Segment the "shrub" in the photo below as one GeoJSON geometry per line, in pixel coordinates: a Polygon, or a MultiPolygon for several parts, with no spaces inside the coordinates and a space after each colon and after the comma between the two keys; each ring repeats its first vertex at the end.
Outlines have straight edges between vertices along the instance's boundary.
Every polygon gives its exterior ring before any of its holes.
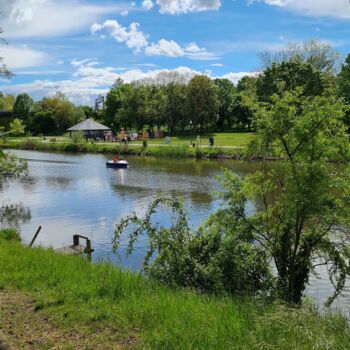
{"type": "Polygon", "coordinates": [[[20,242],[21,240],[19,232],[15,229],[11,228],[0,229],[0,240],[13,241],[20,242]]]}

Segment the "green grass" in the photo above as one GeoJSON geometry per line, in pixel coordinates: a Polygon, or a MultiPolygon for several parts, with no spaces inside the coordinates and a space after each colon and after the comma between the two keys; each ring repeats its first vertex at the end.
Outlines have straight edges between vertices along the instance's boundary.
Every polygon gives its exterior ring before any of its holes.
{"type": "MultiPolygon", "coordinates": [[[[203,146],[209,146],[209,136],[212,135],[214,136],[214,145],[219,147],[222,146],[229,147],[227,146],[236,147],[243,147],[248,146],[249,142],[253,140],[255,133],[214,133],[212,134],[209,133],[200,135],[200,144],[203,146]]],[[[189,145],[191,141],[196,141],[196,135],[185,135],[183,136],[170,136],[171,145],[189,145]]],[[[155,140],[149,140],[148,142],[151,144],[162,144],[164,140],[160,139],[155,140]]]]}
{"type": "Polygon", "coordinates": [[[170,289],[144,280],[140,275],[122,271],[109,264],[92,264],[82,258],[59,255],[50,250],[26,248],[16,243],[2,241],[0,247],[0,288],[18,290],[28,293],[36,300],[36,309],[44,313],[59,328],[71,328],[88,327],[96,330],[111,327],[126,336],[136,336],[137,340],[135,348],[142,349],[308,349],[348,349],[350,342],[350,332],[345,320],[338,316],[321,316],[307,309],[293,309],[277,304],[269,305],[253,300],[224,297],[212,297],[196,294],[190,291],[170,289]]]}

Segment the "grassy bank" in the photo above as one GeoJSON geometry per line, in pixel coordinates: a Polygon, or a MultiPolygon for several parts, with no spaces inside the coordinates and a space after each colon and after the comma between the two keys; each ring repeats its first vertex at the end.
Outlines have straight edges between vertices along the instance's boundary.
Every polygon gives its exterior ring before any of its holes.
{"type": "Polygon", "coordinates": [[[227,158],[240,159],[243,152],[243,148],[204,147],[191,147],[187,145],[156,145],[145,147],[135,144],[128,145],[116,143],[98,143],[84,142],[75,143],[71,141],[52,141],[27,138],[15,139],[0,140],[0,148],[6,148],[32,150],[43,151],[70,152],[81,152],[98,153],[145,156],[164,157],[181,157],[204,158],[227,158]]]}
{"type": "MultiPolygon", "coordinates": [[[[341,317],[320,316],[310,310],[302,309],[292,309],[279,305],[265,305],[256,301],[221,297],[206,297],[187,291],[170,289],[147,282],[139,275],[121,271],[109,264],[91,264],[84,259],[59,255],[50,250],[25,248],[18,243],[1,241],[0,250],[0,288],[5,295],[21,293],[33,301],[31,309],[34,314],[47,320],[56,330],[73,334],[105,334],[106,330],[111,330],[109,336],[102,337],[101,349],[127,348],[136,349],[337,349],[347,349],[350,343],[350,333],[345,321],[341,317]]],[[[7,332],[11,317],[21,317],[12,312],[11,316],[0,321],[6,337],[11,343],[11,335],[19,334],[15,327],[22,322],[12,323],[11,332],[7,332]]],[[[27,318],[26,327],[34,327],[27,318]]],[[[41,347],[36,344],[36,349],[50,347],[41,347]]],[[[11,307],[16,311],[16,303],[11,307]]],[[[68,341],[65,348],[70,349],[68,341]]]]}

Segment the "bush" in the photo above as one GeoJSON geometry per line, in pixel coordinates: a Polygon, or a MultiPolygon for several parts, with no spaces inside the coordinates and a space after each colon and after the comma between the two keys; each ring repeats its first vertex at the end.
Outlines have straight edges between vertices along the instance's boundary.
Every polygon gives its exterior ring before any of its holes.
{"type": "Polygon", "coordinates": [[[20,242],[21,240],[19,232],[15,229],[11,228],[0,229],[0,240],[13,241],[20,242]]]}
{"type": "MultiPolygon", "coordinates": [[[[124,231],[130,226],[136,227],[129,236],[129,253],[131,253],[138,238],[147,232],[149,244],[144,263],[145,274],[151,278],[168,285],[195,289],[200,291],[216,293],[227,293],[235,295],[269,295],[273,288],[274,282],[269,261],[262,248],[250,239],[242,239],[240,232],[236,232],[234,225],[223,226],[219,216],[214,214],[198,229],[194,231],[190,229],[184,209],[181,203],[165,198],[159,198],[152,203],[143,219],[133,215],[125,218],[117,225],[114,242],[114,252],[119,248],[120,238],[124,231]],[[153,221],[152,217],[157,211],[160,206],[165,206],[173,212],[173,224],[169,227],[163,227],[153,221]]],[[[225,216],[224,221],[229,224],[230,218],[225,216]]]]}

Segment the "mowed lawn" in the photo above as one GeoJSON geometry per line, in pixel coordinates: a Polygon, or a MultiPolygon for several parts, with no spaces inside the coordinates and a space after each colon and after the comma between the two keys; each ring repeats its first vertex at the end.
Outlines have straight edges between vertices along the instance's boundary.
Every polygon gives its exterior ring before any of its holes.
{"type": "MultiPolygon", "coordinates": [[[[254,139],[255,135],[254,133],[233,132],[231,133],[214,133],[212,134],[208,133],[200,135],[200,147],[209,146],[209,139],[210,135],[214,135],[214,146],[219,147],[225,146],[226,147],[245,147],[254,139]]],[[[197,135],[193,135],[185,134],[187,135],[169,136],[170,141],[169,146],[175,146],[179,145],[184,146],[190,146],[192,142],[196,142],[197,138],[197,135]]],[[[67,143],[72,142],[73,139],[67,136],[48,136],[44,137],[30,137],[30,139],[34,141],[48,143],[52,142],[67,143]]],[[[164,138],[160,139],[148,139],[147,141],[149,145],[166,145],[164,138]]],[[[141,145],[143,140],[139,139],[140,140],[133,140],[130,145],[141,145]]],[[[12,138],[11,141],[22,141],[26,139],[25,137],[21,138],[12,138]]],[[[111,144],[111,142],[104,142],[107,144],[111,144]]],[[[102,142],[98,142],[99,144],[102,142]]]]}
{"type": "MultiPolygon", "coordinates": [[[[200,146],[209,146],[209,139],[210,135],[214,135],[214,146],[225,146],[244,147],[250,143],[256,135],[253,133],[214,133],[212,134],[209,133],[200,135],[200,146]]],[[[197,137],[196,135],[191,135],[185,134],[187,135],[170,136],[170,145],[190,145],[191,141],[196,141],[197,137]]],[[[156,140],[149,140],[148,142],[151,144],[162,144],[164,141],[164,139],[158,139],[156,140]]]]}

